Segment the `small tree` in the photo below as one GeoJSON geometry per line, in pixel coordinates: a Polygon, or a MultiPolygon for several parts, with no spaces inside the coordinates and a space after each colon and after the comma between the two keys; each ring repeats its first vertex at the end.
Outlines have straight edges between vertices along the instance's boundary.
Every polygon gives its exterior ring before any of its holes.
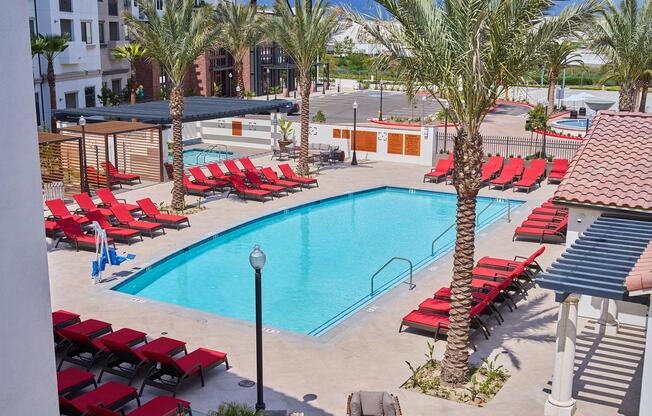
{"type": "Polygon", "coordinates": [[[284,118],[280,118],[279,121],[279,127],[284,141],[288,141],[288,137],[293,131],[292,125],[293,125],[292,121],[288,120],[284,118]]]}
{"type": "Polygon", "coordinates": [[[572,66],[582,66],[584,63],[577,52],[579,45],[573,42],[567,41],[560,41],[555,40],[548,46],[544,50],[544,56],[546,68],[548,72],[548,97],[547,114],[551,116],[555,108],[555,91],[559,75],[565,69],[572,66]]]}
{"type": "Polygon", "coordinates": [[[141,45],[137,43],[130,43],[128,44],[120,45],[115,48],[112,53],[115,58],[120,59],[124,59],[128,61],[130,65],[130,104],[136,104],[137,92],[138,87],[137,80],[135,62],[146,54],[146,49],[141,45]]]}
{"type": "Polygon", "coordinates": [[[38,55],[42,55],[46,58],[47,64],[47,73],[46,77],[48,82],[50,99],[51,123],[51,132],[57,132],[56,118],[54,114],[57,108],[57,101],[55,83],[55,76],[53,63],[55,58],[68,47],[70,38],[67,34],[61,35],[39,35],[32,37],[31,43],[32,57],[38,55]]]}

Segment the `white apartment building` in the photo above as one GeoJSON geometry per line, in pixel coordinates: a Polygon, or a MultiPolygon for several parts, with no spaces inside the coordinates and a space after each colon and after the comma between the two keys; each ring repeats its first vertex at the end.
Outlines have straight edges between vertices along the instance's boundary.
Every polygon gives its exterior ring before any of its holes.
{"type": "Polygon", "coordinates": [[[122,16],[124,11],[133,12],[134,6],[132,0],[97,0],[98,18],[98,30],[99,36],[98,40],[100,51],[102,75],[102,85],[106,85],[109,89],[115,93],[120,93],[127,85],[130,75],[130,66],[128,61],[114,58],[112,52],[118,45],[124,44],[128,37],[122,16]]]}

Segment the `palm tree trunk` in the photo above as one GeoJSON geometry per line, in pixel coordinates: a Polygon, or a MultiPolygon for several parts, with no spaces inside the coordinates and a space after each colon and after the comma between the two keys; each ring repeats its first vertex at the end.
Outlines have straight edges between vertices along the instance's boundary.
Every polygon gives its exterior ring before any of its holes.
{"type": "Polygon", "coordinates": [[[643,81],[641,88],[640,102],[639,107],[639,112],[646,112],[647,98],[649,87],[649,79],[645,78],[643,81]]]}
{"type": "Polygon", "coordinates": [[[442,363],[441,381],[446,384],[459,386],[467,382],[468,366],[468,353],[470,325],[471,291],[472,272],[474,264],[474,251],[476,204],[476,197],[480,188],[482,157],[482,136],[478,133],[468,134],[461,128],[454,142],[454,183],[457,193],[456,238],[454,258],[450,316],[450,322],[446,349],[442,363]]]}
{"type": "Polygon", "coordinates": [[[52,60],[48,60],[47,71],[47,78],[49,89],[50,100],[51,122],[51,130],[54,134],[58,131],[56,118],[54,114],[57,108],[57,101],[55,83],[55,77],[52,60]]]}
{"type": "Polygon", "coordinates": [[[132,104],[136,104],[137,81],[136,72],[135,62],[130,62],[131,70],[131,81],[130,79],[131,86],[130,103],[132,104]]]}
{"type": "Polygon", "coordinates": [[[236,81],[237,86],[239,87],[239,91],[238,92],[236,88],[238,98],[243,98],[244,94],[244,81],[243,68],[243,64],[242,60],[237,60],[239,61],[234,62],[234,69],[236,81]]]}
{"type": "Polygon", "coordinates": [[[301,115],[300,116],[301,124],[300,139],[299,162],[297,168],[299,175],[309,175],[309,156],[308,152],[309,146],[309,99],[311,86],[310,71],[308,70],[300,76],[301,115]]]}
{"type": "Polygon", "coordinates": [[[185,204],[184,198],[183,177],[184,170],[183,155],[182,126],[182,118],[184,106],[183,88],[182,85],[174,85],[171,90],[169,106],[170,113],[172,120],[173,146],[173,182],[172,201],[171,205],[174,210],[182,210],[185,204]]]}
{"type": "Polygon", "coordinates": [[[546,113],[549,116],[553,114],[555,109],[555,93],[557,77],[556,73],[551,71],[549,74],[548,81],[549,84],[547,97],[548,103],[546,113]]]}
{"type": "Polygon", "coordinates": [[[631,80],[626,80],[620,83],[619,100],[619,111],[625,111],[629,112],[634,111],[636,98],[635,95],[636,88],[635,87],[635,83],[631,80]]]}

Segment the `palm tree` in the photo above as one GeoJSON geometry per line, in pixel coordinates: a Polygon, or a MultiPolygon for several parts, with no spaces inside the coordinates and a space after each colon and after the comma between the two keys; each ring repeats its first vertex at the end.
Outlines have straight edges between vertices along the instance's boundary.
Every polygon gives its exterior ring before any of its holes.
{"type": "Polygon", "coordinates": [[[551,116],[555,109],[555,92],[558,78],[561,72],[565,69],[572,66],[580,66],[585,65],[580,56],[577,52],[579,45],[573,42],[564,40],[562,41],[553,41],[548,47],[544,48],[544,61],[548,74],[548,97],[547,114],[551,116]]]}
{"type": "Polygon", "coordinates": [[[313,5],[311,0],[295,0],[294,11],[287,0],[276,0],[273,7],[274,16],[266,23],[266,29],[268,36],[276,41],[292,58],[297,67],[301,100],[301,123],[299,161],[297,168],[299,173],[306,176],[309,172],[308,161],[309,103],[311,88],[311,70],[321,53],[325,50],[326,44],[340,28],[339,13],[329,12],[330,4],[321,0],[317,0],[313,5]]]}
{"type": "Polygon", "coordinates": [[[248,5],[238,4],[234,1],[221,3],[216,7],[215,16],[215,23],[219,28],[219,33],[216,40],[218,45],[228,51],[232,57],[236,84],[239,88],[236,89],[239,98],[242,98],[245,90],[243,68],[243,62],[248,53],[250,48],[258,44],[262,39],[261,17],[256,8],[248,5]]]}
{"type": "Polygon", "coordinates": [[[605,70],[605,79],[615,79],[620,86],[618,107],[620,111],[635,111],[637,82],[643,76],[651,49],[652,39],[652,0],[645,0],[640,7],[637,0],[622,0],[618,6],[613,0],[608,0],[606,7],[602,14],[603,18],[598,21],[588,33],[591,41],[591,47],[606,59],[605,70]]]}
{"type": "Polygon", "coordinates": [[[130,85],[131,89],[130,94],[130,104],[136,104],[137,82],[135,62],[140,58],[144,56],[147,50],[141,45],[137,43],[130,43],[117,46],[112,52],[114,57],[117,59],[126,59],[130,65],[130,85]]]}
{"type": "Polygon", "coordinates": [[[413,95],[418,85],[424,86],[433,96],[441,95],[448,103],[450,111],[459,124],[454,142],[454,185],[457,192],[456,239],[454,255],[450,321],[446,351],[442,362],[441,381],[446,384],[461,385],[467,381],[472,273],[474,257],[476,198],[481,186],[482,147],[481,124],[505,85],[513,85],[538,64],[536,59],[541,53],[541,47],[570,32],[588,19],[598,7],[598,3],[592,0],[567,8],[554,18],[545,15],[554,0],[448,0],[441,2],[426,0],[376,0],[393,19],[386,21],[353,14],[352,19],[385,48],[384,54],[399,63],[408,92],[413,95]]]}
{"type": "Polygon", "coordinates": [[[153,2],[145,0],[139,0],[139,8],[147,20],[142,20],[128,12],[124,14],[125,21],[134,39],[146,49],[146,57],[150,60],[158,62],[169,80],[171,89],[170,93],[169,108],[172,123],[173,145],[173,176],[172,209],[181,210],[184,205],[183,172],[184,168],[183,161],[182,120],[184,105],[183,85],[186,71],[195,61],[214,41],[216,31],[213,19],[213,9],[210,5],[195,6],[195,0],[169,0],[165,2],[162,17],[158,15],[153,2]]]}
{"type": "Polygon", "coordinates": [[[56,133],[57,129],[56,118],[54,113],[57,108],[56,85],[53,63],[55,58],[67,48],[70,40],[68,34],[60,35],[40,35],[32,37],[31,43],[32,53],[32,57],[39,55],[43,55],[47,62],[47,73],[46,77],[48,82],[50,100],[51,122],[51,131],[56,133]]]}

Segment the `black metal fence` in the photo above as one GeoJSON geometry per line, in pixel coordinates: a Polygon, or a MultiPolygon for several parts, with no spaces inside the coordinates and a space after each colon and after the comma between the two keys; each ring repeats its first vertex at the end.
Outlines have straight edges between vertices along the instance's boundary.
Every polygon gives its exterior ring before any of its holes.
{"type": "MultiPolygon", "coordinates": [[[[498,155],[506,157],[540,157],[542,150],[547,157],[568,159],[572,159],[583,140],[567,139],[547,136],[544,144],[543,135],[535,135],[528,137],[496,136],[483,136],[483,151],[485,155],[498,155]]],[[[454,134],[449,134],[446,136],[441,132],[437,134],[435,145],[435,153],[452,152],[454,140],[454,134]]]]}

